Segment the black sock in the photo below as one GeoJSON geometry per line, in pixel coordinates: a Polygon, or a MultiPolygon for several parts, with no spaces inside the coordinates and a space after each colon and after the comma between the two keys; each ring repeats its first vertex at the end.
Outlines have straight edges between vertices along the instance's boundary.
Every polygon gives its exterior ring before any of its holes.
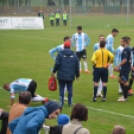
{"type": "Polygon", "coordinates": [[[130,77],[129,84],[129,88],[131,89],[133,83],[133,79],[131,78],[130,77]]]}
{"type": "Polygon", "coordinates": [[[107,91],[107,87],[105,85],[103,88],[103,98],[106,98],[107,91]]]}
{"type": "Polygon", "coordinates": [[[121,89],[123,90],[124,85],[122,84],[120,84],[121,89]]]}
{"type": "Polygon", "coordinates": [[[129,86],[128,85],[123,87],[124,89],[123,93],[125,100],[127,98],[128,94],[129,86]]]}
{"type": "Polygon", "coordinates": [[[96,86],[94,86],[94,98],[96,98],[98,87],[96,86]]]}

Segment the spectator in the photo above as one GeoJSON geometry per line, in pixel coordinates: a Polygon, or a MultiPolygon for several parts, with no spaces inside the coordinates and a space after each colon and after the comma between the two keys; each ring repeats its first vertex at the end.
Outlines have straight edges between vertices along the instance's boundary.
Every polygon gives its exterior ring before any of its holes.
{"type": "Polygon", "coordinates": [[[114,126],[112,133],[113,134],[126,134],[126,131],[124,127],[120,125],[115,125],[117,126],[114,126]]]}
{"type": "Polygon", "coordinates": [[[44,22],[44,15],[41,9],[38,13],[38,15],[40,18],[41,16],[44,22]]]}
{"type": "Polygon", "coordinates": [[[0,108],[0,115],[1,125],[0,134],[6,134],[8,122],[8,117],[9,113],[5,111],[3,111],[5,110],[0,108]]]}
{"type": "Polygon", "coordinates": [[[52,11],[49,15],[50,25],[53,26],[54,26],[54,13],[52,11]]]}
{"type": "Polygon", "coordinates": [[[57,12],[55,15],[56,21],[56,26],[60,26],[60,13],[57,12]]]}
{"type": "MultiPolygon", "coordinates": [[[[11,108],[9,113],[9,117],[8,122],[9,123],[18,117],[22,115],[25,109],[29,106],[31,99],[31,93],[29,91],[25,91],[19,94],[19,102],[14,104],[11,108]]],[[[9,128],[7,128],[7,134],[11,134],[11,132],[9,128]]]]}
{"type": "Polygon", "coordinates": [[[38,134],[38,133],[42,126],[46,118],[50,119],[57,118],[58,114],[60,113],[62,109],[60,105],[57,103],[53,101],[46,102],[44,106],[34,107],[35,108],[30,107],[26,108],[26,109],[23,114],[23,115],[9,123],[9,127],[13,134],[38,134]]]}
{"type": "Polygon", "coordinates": [[[64,103],[64,91],[65,85],[67,85],[68,93],[68,105],[70,106],[72,105],[73,95],[72,88],[73,82],[75,78],[75,75],[77,80],[79,76],[79,64],[78,59],[75,53],[71,50],[70,49],[71,44],[70,41],[66,41],[65,43],[64,41],[64,50],[60,51],[57,56],[56,59],[55,65],[53,71],[52,70],[52,75],[54,75],[58,70],[57,77],[59,83],[60,95],[60,103],[63,107],[64,103]]]}
{"type": "Polygon", "coordinates": [[[50,127],[50,134],[62,134],[62,130],[64,125],[68,123],[69,123],[70,119],[68,115],[64,114],[60,114],[57,119],[58,124],[59,125],[50,127]]]}
{"type": "Polygon", "coordinates": [[[79,103],[75,105],[72,110],[71,113],[70,119],[72,120],[71,122],[63,126],[62,134],[76,134],[74,133],[81,134],[90,134],[88,129],[87,129],[83,127],[82,126],[82,121],[87,121],[88,119],[88,109],[83,105],[79,103]]]}
{"type": "Polygon", "coordinates": [[[67,26],[67,22],[68,16],[66,12],[64,11],[63,15],[62,16],[63,22],[63,26],[67,26]]]}

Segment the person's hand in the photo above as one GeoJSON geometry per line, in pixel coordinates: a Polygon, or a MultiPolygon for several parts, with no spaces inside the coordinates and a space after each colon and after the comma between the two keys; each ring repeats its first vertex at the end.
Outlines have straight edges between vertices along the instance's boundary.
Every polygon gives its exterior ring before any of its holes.
{"type": "Polygon", "coordinates": [[[120,72],[119,67],[118,66],[114,68],[114,71],[120,72]]]}

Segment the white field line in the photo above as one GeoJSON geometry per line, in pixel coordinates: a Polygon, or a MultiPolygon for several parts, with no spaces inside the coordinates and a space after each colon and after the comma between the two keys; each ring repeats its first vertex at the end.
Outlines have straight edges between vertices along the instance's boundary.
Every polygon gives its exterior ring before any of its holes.
{"type": "MultiPolygon", "coordinates": [[[[134,118],[134,116],[120,113],[117,113],[110,111],[102,109],[94,108],[95,107],[90,107],[86,106],[87,108],[92,110],[99,111],[110,114],[120,116],[131,118],[134,118]]],[[[3,89],[1,86],[0,89],[3,89]]],[[[57,102],[59,101],[55,100],[53,101],[57,101],[57,102]]],[[[74,102],[73,104],[75,105],[74,102]]],[[[65,103],[67,103],[66,101],[65,103]]]]}

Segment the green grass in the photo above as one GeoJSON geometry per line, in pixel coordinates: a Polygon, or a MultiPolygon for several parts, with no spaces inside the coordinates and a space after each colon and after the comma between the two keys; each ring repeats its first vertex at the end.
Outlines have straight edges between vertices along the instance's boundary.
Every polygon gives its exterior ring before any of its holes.
{"type": "MultiPolygon", "coordinates": [[[[131,44],[134,44],[133,36],[134,36],[133,26],[134,28],[134,18],[130,15],[129,26],[126,26],[126,15],[81,15],[79,16],[73,16],[72,23],[72,27],[50,27],[48,18],[46,16],[45,25],[45,29],[40,31],[36,30],[1,30],[0,33],[0,88],[2,88],[2,85],[7,82],[11,82],[16,79],[22,77],[27,78],[31,78],[37,81],[38,85],[37,89],[37,93],[43,96],[46,96],[52,99],[58,100],[59,91],[53,92],[49,91],[47,87],[48,79],[51,75],[50,68],[53,67],[54,63],[48,52],[52,48],[58,45],[62,44],[64,36],[68,35],[70,36],[76,32],[76,28],[79,24],[83,26],[83,32],[86,32],[89,36],[91,40],[90,44],[87,48],[89,70],[92,71],[91,57],[93,53],[93,46],[98,40],[98,35],[103,34],[106,36],[110,33],[111,29],[115,27],[119,29],[120,33],[115,39],[114,47],[117,48],[120,43],[120,38],[127,35],[132,38],[131,44]],[[110,25],[109,27],[106,25],[110,25]]],[[[109,79],[108,85],[107,102],[102,103],[100,98],[98,98],[98,102],[95,103],[91,102],[93,91],[92,74],[89,75],[82,73],[80,77],[79,81],[74,81],[73,91],[74,95],[73,99],[75,104],[76,103],[80,102],[86,105],[89,109],[89,117],[88,121],[83,123],[83,126],[89,129],[92,134],[100,133],[98,134],[110,134],[114,125],[119,124],[123,125],[127,130],[127,134],[134,134],[134,96],[130,97],[128,101],[123,103],[120,103],[116,101],[119,96],[118,93],[118,86],[117,79],[109,79]]],[[[8,92],[0,89],[0,107],[5,109],[8,111],[7,105],[9,105],[10,96],[8,92]]],[[[70,115],[71,109],[66,103],[62,112],[70,115]]],[[[47,120],[46,123],[50,125],[56,125],[56,120],[51,121],[47,120]]],[[[31,106],[37,106],[41,105],[41,103],[32,103],[31,106]]],[[[116,72],[115,75],[119,75],[116,72]]],[[[17,96],[16,99],[17,102],[17,96]]]]}

